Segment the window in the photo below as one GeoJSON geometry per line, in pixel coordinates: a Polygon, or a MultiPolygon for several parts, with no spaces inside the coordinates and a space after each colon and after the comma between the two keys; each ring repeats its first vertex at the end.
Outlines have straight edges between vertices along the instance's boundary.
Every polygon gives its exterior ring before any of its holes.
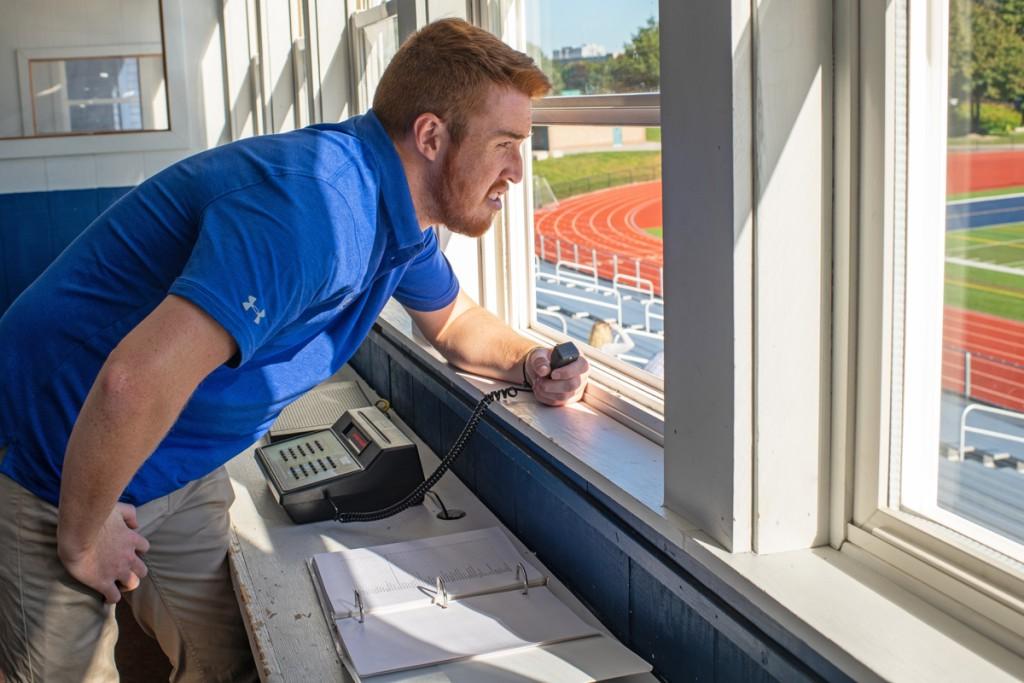
{"type": "Polygon", "coordinates": [[[151,130],[166,130],[168,126],[166,91],[162,55],[157,44],[156,53],[113,57],[93,57],[54,59],[28,59],[28,69],[32,101],[26,115],[31,121],[31,135],[75,134],[151,130]]]}
{"type": "Polygon", "coordinates": [[[548,75],[553,87],[551,95],[536,104],[531,144],[530,211],[533,227],[533,244],[529,246],[532,293],[526,324],[543,334],[570,338],[591,346],[589,355],[608,371],[657,391],[662,390],[665,310],[661,207],[661,130],[659,126],[659,31],[657,2],[619,2],[603,5],[599,14],[588,11],[586,2],[526,0],[526,50],[548,75]]]}
{"type": "Polygon", "coordinates": [[[940,452],[936,504],[940,515],[952,514],[951,523],[973,536],[982,535],[1017,559],[1024,559],[1024,143],[1022,103],[1024,84],[1014,80],[1024,69],[1024,18],[1003,5],[967,0],[953,0],[950,4],[946,163],[942,378],[942,394],[938,440],[940,452]]]}
{"type": "Polygon", "coordinates": [[[44,16],[28,7],[10,9],[5,16],[5,29],[0,32],[0,45],[6,56],[4,75],[0,80],[0,138],[79,135],[136,131],[169,131],[169,108],[161,0],[146,0],[135,4],[131,11],[105,7],[88,15],[76,16],[71,23],[57,11],[44,16]]]}
{"type": "Polygon", "coordinates": [[[862,108],[858,363],[878,376],[860,381],[857,404],[862,417],[858,424],[854,514],[848,537],[1002,627],[987,634],[1019,652],[1024,582],[1024,388],[1021,364],[1024,340],[1019,331],[1024,291],[1024,257],[1015,254],[1024,235],[1024,213],[1015,208],[1024,182],[1024,156],[1014,147],[1021,95],[1015,77],[1024,67],[1024,27],[1004,3],[970,0],[933,3],[905,0],[862,16],[861,55],[868,55],[873,44],[885,57],[862,57],[861,98],[879,97],[886,107],[862,108]]]}
{"type": "Polygon", "coordinates": [[[196,89],[186,87],[186,40],[182,18],[183,0],[146,0],[126,5],[111,3],[87,12],[40,12],[35,3],[6,7],[0,41],[0,159],[68,156],[189,149],[192,145],[191,122],[197,117],[190,102],[196,89]]]}

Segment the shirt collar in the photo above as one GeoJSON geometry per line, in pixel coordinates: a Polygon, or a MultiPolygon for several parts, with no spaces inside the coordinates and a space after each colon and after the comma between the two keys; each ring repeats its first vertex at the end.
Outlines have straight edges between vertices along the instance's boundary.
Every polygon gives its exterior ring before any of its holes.
{"type": "Polygon", "coordinates": [[[355,127],[358,137],[363,141],[374,158],[379,175],[380,193],[388,214],[388,221],[394,237],[396,249],[400,251],[416,247],[422,247],[424,240],[424,232],[419,225],[403,165],[393,143],[372,109],[365,114],[356,118],[355,127]]]}

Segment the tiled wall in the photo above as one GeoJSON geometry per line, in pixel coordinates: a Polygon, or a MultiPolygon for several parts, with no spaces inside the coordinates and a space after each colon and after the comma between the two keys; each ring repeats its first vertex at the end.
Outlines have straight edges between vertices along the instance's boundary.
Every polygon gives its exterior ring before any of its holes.
{"type": "MultiPolygon", "coordinates": [[[[616,637],[653,665],[655,676],[668,681],[766,681],[849,680],[816,652],[787,650],[694,576],[653,533],[624,522],[619,508],[560,462],[519,437],[493,414],[488,415],[453,468],[461,480],[595,613],[616,637]]],[[[389,399],[397,412],[436,453],[443,454],[459,433],[471,411],[470,398],[442,375],[398,348],[381,329],[375,329],[350,362],[379,394],[389,399]]]]}
{"type": "Polygon", "coordinates": [[[0,316],[10,304],[56,257],[86,226],[108,206],[131,188],[121,187],[0,194],[0,316]]]}

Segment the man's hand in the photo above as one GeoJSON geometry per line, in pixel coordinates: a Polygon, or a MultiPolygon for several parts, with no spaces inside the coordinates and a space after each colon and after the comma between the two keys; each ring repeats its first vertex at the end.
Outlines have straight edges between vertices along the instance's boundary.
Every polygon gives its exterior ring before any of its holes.
{"type": "Polygon", "coordinates": [[[149,550],[149,542],[133,529],[138,528],[135,506],[118,502],[104,523],[92,545],[80,548],[70,547],[74,544],[61,539],[58,532],[58,553],[64,566],[75,579],[102,594],[107,603],[117,603],[121,597],[121,590],[130,591],[138,587],[142,578],[149,572],[139,555],[149,550]]]}
{"type": "Polygon", "coordinates": [[[575,402],[582,398],[588,381],[589,362],[581,355],[578,359],[567,365],[551,371],[551,348],[538,347],[531,350],[525,357],[524,366],[527,377],[535,395],[540,402],[553,406],[560,406],[575,402]]]}

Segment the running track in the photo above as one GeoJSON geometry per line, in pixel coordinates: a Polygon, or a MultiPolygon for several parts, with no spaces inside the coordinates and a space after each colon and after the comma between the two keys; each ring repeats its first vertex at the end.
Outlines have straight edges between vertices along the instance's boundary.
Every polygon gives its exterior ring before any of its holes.
{"type": "MultiPolygon", "coordinates": [[[[611,280],[616,273],[624,284],[634,284],[636,274],[652,284],[656,296],[662,295],[663,257],[662,240],[646,232],[645,228],[662,227],[660,180],[617,187],[570,198],[553,207],[535,211],[536,253],[552,264],[560,260],[596,265],[600,277],[611,280]]],[[[981,313],[946,307],[943,336],[943,388],[960,393],[964,391],[964,350],[971,353],[971,398],[1024,412],[1024,324],[981,313]]],[[[948,160],[948,192],[960,192],[1024,185],[1024,152],[1014,151],[949,153],[948,160]]],[[[1015,197],[951,203],[947,215],[947,229],[961,229],[1024,221],[1024,195],[1015,197]]]]}
{"type": "Polygon", "coordinates": [[[651,283],[656,295],[661,296],[661,271],[663,264],[663,244],[660,238],[645,232],[645,228],[661,227],[661,181],[652,181],[613,188],[576,196],[560,202],[555,208],[535,210],[535,250],[544,260],[554,263],[560,260],[596,265],[600,277],[611,280],[617,272],[627,285],[635,285],[638,266],[640,278],[651,283]]]}
{"type": "Polygon", "coordinates": [[[971,353],[971,398],[1024,413],[1024,324],[990,315],[946,306],[944,313],[942,384],[944,389],[960,393],[964,391],[965,350],[971,353]]]}

